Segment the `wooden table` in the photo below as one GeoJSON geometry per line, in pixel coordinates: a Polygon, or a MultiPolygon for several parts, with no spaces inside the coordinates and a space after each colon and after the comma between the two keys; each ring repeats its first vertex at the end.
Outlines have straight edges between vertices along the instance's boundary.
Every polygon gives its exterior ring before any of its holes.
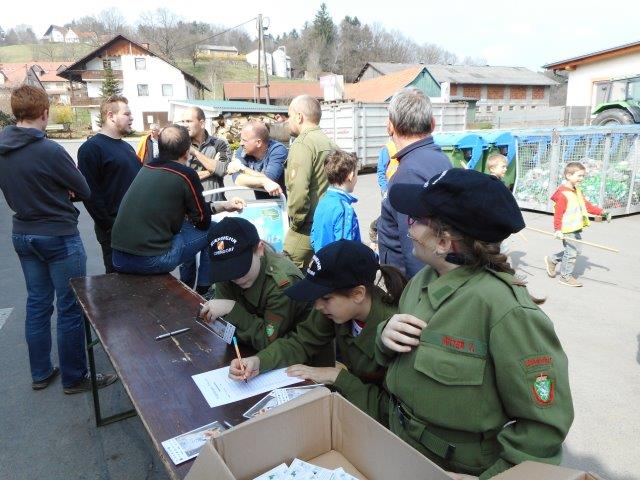
{"type": "MultiPolygon", "coordinates": [[[[241,415],[265,394],[221,407],[210,408],[191,376],[228,365],[235,356],[234,348],[196,323],[194,318],[203,299],[171,275],[141,276],[116,274],[72,279],[71,284],[85,315],[90,372],[95,386],[95,365],[93,359],[92,327],[112,363],[134,406],[135,410],[103,418],[100,411],[98,391],[94,389],[94,406],[98,427],[131,416],[137,412],[152,439],[154,445],[172,478],[184,478],[191,467],[193,460],[175,466],[162,447],[161,442],[216,420],[236,425],[247,419],[241,415]],[[190,331],[171,338],[155,341],[157,335],[189,326],[190,331]]],[[[252,349],[240,346],[243,356],[253,354],[252,349]]]]}

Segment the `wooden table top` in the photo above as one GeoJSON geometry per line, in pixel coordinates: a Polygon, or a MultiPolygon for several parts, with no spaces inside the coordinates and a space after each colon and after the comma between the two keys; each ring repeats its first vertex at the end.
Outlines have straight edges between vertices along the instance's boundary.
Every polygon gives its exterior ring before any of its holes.
{"type": "MultiPolygon", "coordinates": [[[[234,348],[193,321],[203,299],[171,275],[141,276],[118,274],[108,274],[72,279],[71,285],[87,318],[92,325],[167,469],[173,478],[183,479],[191,467],[193,460],[175,466],[162,447],[161,442],[216,420],[227,421],[233,425],[246,421],[242,414],[259,400],[264,394],[220,407],[210,408],[191,376],[228,365],[235,356],[234,348]],[[155,341],[157,335],[189,326],[190,331],[171,338],[155,341]]],[[[254,354],[251,348],[240,346],[242,356],[254,354]]]]}

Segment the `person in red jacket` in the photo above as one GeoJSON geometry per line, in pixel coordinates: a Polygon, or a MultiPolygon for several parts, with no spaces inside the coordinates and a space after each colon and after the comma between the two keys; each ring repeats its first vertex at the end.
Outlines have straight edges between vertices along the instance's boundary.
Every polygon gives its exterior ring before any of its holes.
{"type": "Polygon", "coordinates": [[[546,256],[544,260],[547,272],[550,277],[556,277],[556,264],[561,263],[559,282],[564,285],[574,287],[580,287],[583,285],[572,275],[577,257],[581,252],[579,244],[570,240],[581,240],[582,229],[589,225],[589,214],[594,215],[596,221],[600,221],[604,218],[609,219],[609,214],[605,213],[602,208],[594,205],[584,198],[579,186],[585,178],[586,168],[580,162],[569,162],[565,167],[564,174],[565,180],[552,196],[551,199],[554,203],[554,228],[556,238],[563,241],[564,250],[551,256],[546,256]]]}

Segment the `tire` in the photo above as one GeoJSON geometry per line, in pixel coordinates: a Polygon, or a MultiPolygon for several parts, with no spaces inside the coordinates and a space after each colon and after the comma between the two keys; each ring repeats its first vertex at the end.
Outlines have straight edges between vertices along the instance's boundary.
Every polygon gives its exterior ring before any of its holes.
{"type": "Polygon", "coordinates": [[[634,120],[630,113],[625,110],[618,108],[612,108],[600,112],[592,122],[592,125],[618,125],[633,124],[634,120]]]}

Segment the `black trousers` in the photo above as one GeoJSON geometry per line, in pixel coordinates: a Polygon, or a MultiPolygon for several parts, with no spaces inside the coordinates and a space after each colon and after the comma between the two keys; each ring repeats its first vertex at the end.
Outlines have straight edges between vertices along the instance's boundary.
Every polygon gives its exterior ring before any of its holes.
{"type": "Polygon", "coordinates": [[[111,273],[115,272],[112,261],[111,234],[111,229],[107,230],[103,230],[101,227],[94,223],[94,230],[98,241],[101,247],[103,256],[103,260],[105,268],[106,273],[111,273]]]}

